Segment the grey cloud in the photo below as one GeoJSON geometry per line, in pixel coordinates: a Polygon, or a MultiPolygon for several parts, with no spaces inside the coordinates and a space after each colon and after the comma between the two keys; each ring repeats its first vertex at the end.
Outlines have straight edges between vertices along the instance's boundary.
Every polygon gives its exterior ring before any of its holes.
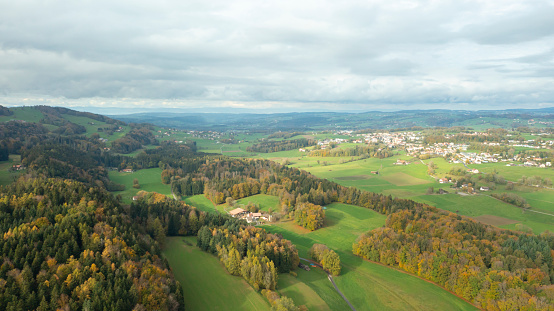
{"type": "MultiPolygon", "coordinates": [[[[491,20],[483,20],[482,23],[470,25],[461,31],[463,37],[472,39],[481,44],[514,44],[538,39],[554,35],[554,4],[550,2],[537,1],[538,5],[502,18],[491,16],[491,20]]],[[[535,2],[529,2],[531,5],[535,2]]]]}
{"type": "Polygon", "coordinates": [[[541,87],[553,83],[552,60],[554,22],[547,17],[554,16],[551,1],[528,2],[524,1],[415,1],[406,2],[374,1],[301,1],[265,2],[244,0],[224,1],[102,1],[16,1],[0,3],[0,92],[9,95],[18,94],[87,100],[91,98],[133,98],[138,102],[145,99],[171,99],[186,105],[196,101],[243,101],[245,105],[264,102],[276,106],[278,102],[313,103],[376,105],[383,103],[394,105],[416,105],[465,102],[469,105],[504,101],[522,106],[532,102],[554,102],[551,93],[539,91],[541,87]],[[507,2],[523,8],[492,14],[509,6],[507,2]]]}

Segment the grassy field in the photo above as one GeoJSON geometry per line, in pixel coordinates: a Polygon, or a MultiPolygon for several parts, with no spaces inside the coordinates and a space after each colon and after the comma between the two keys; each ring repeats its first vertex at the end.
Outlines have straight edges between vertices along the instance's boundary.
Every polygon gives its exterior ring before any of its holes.
{"type": "MultiPolygon", "coordinates": [[[[450,188],[450,184],[441,184],[434,178],[443,177],[454,167],[463,167],[462,164],[449,163],[442,158],[434,158],[422,161],[400,154],[390,158],[382,159],[372,158],[341,163],[346,158],[318,158],[312,157],[288,158],[292,162],[291,166],[303,169],[321,178],[329,179],[341,185],[403,198],[412,199],[432,205],[445,210],[454,211],[459,210],[460,214],[472,217],[484,222],[504,228],[516,229],[516,224],[520,224],[530,227],[534,232],[538,233],[548,230],[552,231],[554,227],[554,217],[528,212],[523,215],[521,209],[486,196],[464,196],[452,194],[447,196],[425,195],[430,186],[436,190],[441,188],[450,192],[456,192],[450,188]],[[427,165],[431,160],[438,166],[433,177],[427,175],[427,165]],[[398,166],[394,165],[398,158],[412,162],[406,166],[398,166]],[[486,216],[490,215],[508,219],[503,221],[486,216]],[[380,174],[373,174],[372,171],[378,171],[380,174]]],[[[541,189],[534,187],[517,187],[513,192],[527,199],[535,211],[554,213],[554,190],[541,189]]],[[[544,169],[521,167],[507,167],[503,164],[473,165],[480,170],[493,172],[495,170],[501,175],[505,174],[512,177],[523,172],[529,173],[529,177],[535,173],[549,171],[544,169]]],[[[496,192],[504,192],[504,186],[499,186],[496,192]]],[[[288,159],[279,158],[280,162],[288,159]]]]}
{"type": "Polygon", "coordinates": [[[37,123],[45,116],[40,111],[34,108],[30,107],[14,107],[9,109],[15,114],[8,116],[0,116],[0,122],[4,122],[12,120],[24,120],[28,122],[33,122],[37,123]]]}
{"type": "Polygon", "coordinates": [[[404,155],[398,155],[390,158],[382,159],[371,158],[343,163],[339,163],[346,158],[333,158],[331,157],[319,158],[312,157],[294,158],[290,161],[294,162],[291,166],[303,169],[319,177],[331,180],[344,186],[353,187],[368,191],[389,194],[398,197],[406,198],[423,194],[435,183],[435,179],[427,175],[427,167],[419,161],[415,161],[410,159],[404,155]],[[410,160],[412,163],[406,166],[399,166],[393,165],[398,159],[410,160]],[[372,174],[376,171],[380,172],[377,174],[372,174]],[[323,162],[327,162],[326,166],[323,162]]]}
{"type": "Polygon", "coordinates": [[[215,212],[216,210],[212,202],[208,199],[202,194],[201,195],[197,195],[185,197],[184,199],[185,203],[195,207],[199,210],[209,212],[215,212]]]}
{"type": "Polygon", "coordinates": [[[157,192],[166,195],[171,196],[171,190],[169,185],[165,185],[161,183],[161,174],[162,170],[159,168],[152,168],[150,169],[145,169],[136,171],[133,173],[125,173],[114,171],[109,171],[109,176],[111,180],[117,183],[125,185],[125,190],[114,192],[115,195],[122,194],[123,199],[128,202],[135,196],[138,191],[143,190],[149,192],[157,192]],[[133,188],[133,181],[137,177],[141,188],[137,189],[133,188]]]}
{"type": "Polygon", "coordinates": [[[254,203],[259,205],[260,209],[260,210],[267,211],[268,211],[270,207],[274,211],[278,211],[279,209],[279,197],[263,194],[259,194],[257,195],[256,195],[237,200],[237,203],[246,205],[250,202],[254,203]]]}
{"type": "Polygon", "coordinates": [[[21,171],[10,171],[10,169],[13,165],[18,164],[21,162],[21,156],[17,155],[10,155],[8,160],[6,161],[0,161],[0,185],[7,185],[11,183],[16,179],[17,179],[21,171]]]}
{"type": "Polygon", "coordinates": [[[195,246],[196,238],[170,237],[162,254],[168,261],[176,278],[182,285],[186,310],[270,310],[270,305],[266,300],[240,277],[233,276],[227,273],[217,257],[202,251],[195,246]],[[182,241],[186,239],[190,246],[182,241]]]}
{"type": "Polygon", "coordinates": [[[518,223],[531,227],[535,233],[540,233],[546,230],[554,230],[554,217],[530,212],[524,213],[522,209],[506,203],[486,195],[480,195],[462,196],[455,194],[447,194],[445,195],[422,195],[415,199],[438,207],[442,209],[454,212],[458,211],[460,215],[468,216],[474,218],[485,215],[491,215],[511,220],[516,222],[509,224],[505,224],[496,221],[488,222],[482,218],[477,219],[492,225],[496,225],[502,228],[515,229],[515,224],[518,223]]]}
{"type": "MultiPolygon", "coordinates": [[[[355,307],[360,310],[474,310],[474,307],[439,287],[415,277],[387,267],[365,261],[353,255],[351,248],[354,241],[363,232],[382,226],[385,220],[385,216],[364,208],[345,204],[335,203],[328,206],[326,212],[326,223],[324,228],[311,232],[296,225],[291,221],[262,227],[271,232],[281,234],[286,238],[292,241],[297,247],[301,257],[306,257],[309,249],[314,243],[323,243],[335,250],[340,256],[343,269],[340,276],[334,278],[339,287],[355,307]]],[[[298,280],[303,282],[319,295],[332,310],[344,310],[348,308],[337,293],[326,292],[326,287],[331,284],[322,278],[320,283],[309,281],[313,270],[307,273],[299,273],[298,280]]],[[[289,295],[294,299],[295,295],[289,295]]]]}
{"type": "Polygon", "coordinates": [[[310,310],[340,310],[348,307],[345,303],[335,298],[336,294],[335,290],[327,279],[326,273],[319,269],[313,269],[310,271],[306,271],[299,269],[296,271],[298,275],[297,277],[287,274],[281,274],[278,281],[277,290],[280,294],[288,297],[294,300],[295,304],[299,306],[302,305],[306,306],[310,310]],[[326,299],[335,303],[330,305],[336,308],[331,309],[325,300],[320,297],[331,296],[326,299]]]}

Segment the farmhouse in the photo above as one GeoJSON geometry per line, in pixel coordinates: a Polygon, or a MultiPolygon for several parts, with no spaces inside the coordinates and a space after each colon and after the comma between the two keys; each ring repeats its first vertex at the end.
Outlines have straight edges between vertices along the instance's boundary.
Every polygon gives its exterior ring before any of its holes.
{"type": "Polygon", "coordinates": [[[248,224],[249,223],[256,221],[261,218],[262,218],[262,214],[258,212],[259,213],[250,213],[245,217],[248,224]]]}
{"type": "Polygon", "coordinates": [[[480,189],[480,191],[489,191],[489,187],[485,187],[481,186],[480,189]]]}
{"type": "Polygon", "coordinates": [[[25,166],[23,165],[19,165],[20,164],[16,165],[13,165],[12,167],[13,169],[18,171],[26,169],[25,168],[25,166]]]}
{"type": "Polygon", "coordinates": [[[450,181],[446,178],[441,178],[440,180],[439,178],[439,183],[444,184],[442,183],[447,183],[450,181]]]}
{"type": "Polygon", "coordinates": [[[123,169],[122,172],[127,173],[132,173],[135,172],[131,169],[123,169]]]}
{"type": "Polygon", "coordinates": [[[237,208],[232,210],[228,213],[233,217],[240,217],[244,215],[246,211],[244,209],[240,208],[237,208]]]}

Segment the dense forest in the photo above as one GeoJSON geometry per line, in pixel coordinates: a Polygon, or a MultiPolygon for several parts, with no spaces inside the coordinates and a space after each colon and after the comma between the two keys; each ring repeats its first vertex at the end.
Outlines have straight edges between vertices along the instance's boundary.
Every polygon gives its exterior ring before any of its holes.
{"type": "Polygon", "coordinates": [[[314,157],[345,157],[360,156],[363,158],[381,158],[379,159],[390,157],[394,155],[393,150],[386,147],[382,145],[364,145],[362,146],[357,146],[353,148],[345,148],[323,149],[316,149],[309,152],[307,156],[314,157]]]}
{"type": "Polygon", "coordinates": [[[277,272],[283,273],[296,269],[299,263],[298,251],[292,243],[276,235],[270,234],[261,228],[240,226],[230,221],[220,228],[215,227],[203,226],[198,233],[197,244],[199,248],[217,255],[230,274],[241,276],[257,290],[262,289],[275,290],[277,282],[277,272]]]}
{"type": "Polygon", "coordinates": [[[118,310],[185,310],[180,285],[174,279],[166,264],[160,257],[159,247],[154,239],[132,221],[122,205],[102,188],[90,187],[76,181],[56,179],[21,179],[8,187],[0,187],[0,221],[3,237],[0,242],[4,261],[0,267],[0,310],[78,310],[82,309],[95,310],[111,309],[118,310]]]}
{"type": "Polygon", "coordinates": [[[554,293],[548,286],[554,277],[553,260],[554,235],[548,232],[539,236],[495,228],[458,215],[433,208],[422,206],[395,212],[389,215],[385,227],[373,230],[361,236],[353,246],[354,254],[370,260],[397,267],[443,286],[484,309],[491,310],[551,310],[554,302],[554,293]]]}

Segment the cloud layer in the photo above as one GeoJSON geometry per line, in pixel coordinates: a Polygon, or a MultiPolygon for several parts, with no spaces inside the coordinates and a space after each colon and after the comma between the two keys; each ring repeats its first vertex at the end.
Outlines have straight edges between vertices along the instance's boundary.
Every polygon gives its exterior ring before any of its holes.
{"type": "Polygon", "coordinates": [[[554,1],[513,1],[509,0],[465,1],[452,0],[406,1],[256,1],[237,0],[183,1],[123,1],[0,0],[0,100],[9,105],[40,103],[83,106],[101,103],[105,105],[172,105],[176,107],[229,106],[252,108],[282,108],[288,110],[307,110],[316,107],[332,110],[350,110],[436,108],[471,109],[554,106],[554,1]]]}

